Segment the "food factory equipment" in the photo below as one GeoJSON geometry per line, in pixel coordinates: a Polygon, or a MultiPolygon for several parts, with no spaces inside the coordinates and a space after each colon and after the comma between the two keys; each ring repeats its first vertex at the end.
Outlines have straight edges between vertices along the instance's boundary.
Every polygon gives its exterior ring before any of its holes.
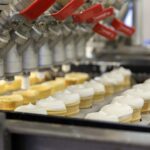
{"type": "Polygon", "coordinates": [[[50,44],[49,44],[51,40],[52,35],[51,34],[49,30],[50,26],[51,25],[47,23],[53,22],[50,19],[49,15],[47,14],[46,14],[42,16],[44,18],[40,18],[42,19],[38,22],[38,26],[42,26],[40,28],[42,29],[42,33],[41,40],[38,41],[40,42],[38,47],[37,48],[39,49],[38,54],[38,66],[40,70],[50,68],[50,67],[52,64],[52,50],[50,48],[50,44]]]}
{"type": "MultiPolygon", "coordinates": [[[[2,35],[2,40],[1,45],[4,45],[1,49],[7,49],[9,50],[4,50],[4,54],[1,56],[5,58],[4,60],[5,70],[5,75],[9,80],[13,80],[13,76],[21,73],[22,71],[25,75],[29,75],[31,71],[36,70],[43,70],[49,68],[53,64],[60,64],[67,60],[68,61],[72,61],[78,59],[82,60],[82,56],[85,57],[85,46],[87,41],[92,35],[92,29],[107,38],[112,38],[108,36],[110,34],[114,35],[114,39],[116,36],[116,32],[111,30],[112,29],[99,24],[96,25],[88,24],[89,28],[87,28],[86,21],[92,17],[93,18],[97,15],[102,16],[102,18],[95,18],[96,21],[98,21],[113,15],[113,10],[111,7],[109,12],[109,8],[103,11],[96,1],[81,1],[77,3],[76,1],[72,1],[64,6],[63,6],[58,2],[44,15],[35,22],[35,25],[30,22],[32,21],[26,21],[26,18],[31,20],[35,20],[38,16],[38,14],[29,15],[33,12],[29,8],[31,12],[27,13],[28,9],[23,10],[21,2],[14,7],[11,2],[10,12],[7,12],[7,16],[3,11],[2,13],[3,19],[3,23],[1,27],[5,26],[2,35]],[[103,29],[109,31],[103,31],[103,33],[100,33],[99,27],[103,26],[103,29]],[[72,19],[71,16],[79,7],[81,9],[74,14],[72,19]],[[19,15],[15,12],[22,10],[19,15]],[[69,19],[62,23],[62,21],[69,17],[69,19]],[[10,13],[15,14],[15,15],[9,17],[10,13]],[[13,26],[10,27],[9,23],[13,23],[13,26]],[[91,13],[93,10],[97,10],[93,14],[91,13]],[[104,16],[107,12],[111,14],[104,16]],[[78,22],[78,18],[81,19],[80,22],[78,22]],[[81,45],[83,47],[81,51],[80,49],[81,45]],[[52,17],[47,18],[50,14],[52,17]],[[82,18],[86,16],[86,19],[82,19],[82,18]],[[102,11],[102,13],[99,14],[97,13],[102,11]],[[8,46],[5,48],[5,43],[8,46]],[[16,8],[16,11],[12,8],[16,8]],[[10,20],[8,23],[8,17],[10,20]],[[86,24],[82,25],[82,22],[86,24]],[[88,4],[83,4],[85,2],[88,4]],[[85,7],[80,7],[83,5],[85,7]],[[82,11],[85,13],[80,13],[82,11]],[[66,53],[66,58],[64,57],[66,53]]],[[[1,61],[1,70],[3,70],[3,61],[1,61]]],[[[108,5],[107,0],[101,4],[108,5]]],[[[44,11],[45,10],[40,10],[39,15],[44,11]]],[[[120,9],[121,4],[116,7],[120,9]]],[[[127,28],[132,32],[134,30],[127,28]]],[[[27,2],[25,6],[29,6],[27,2]]],[[[53,0],[50,5],[54,3],[53,0]]],[[[116,2],[112,2],[113,5],[116,2]]],[[[49,6],[45,6],[48,8],[49,6]]],[[[43,6],[45,7],[44,3],[43,6]]]]}
{"type": "MultiPolygon", "coordinates": [[[[2,11],[0,19],[1,28],[0,41],[0,77],[9,80],[13,80],[15,75],[24,75],[25,82],[28,82],[28,77],[32,71],[36,70],[41,72],[49,70],[54,71],[56,66],[62,66],[65,64],[74,64],[78,72],[86,70],[92,77],[110,70],[122,64],[114,62],[102,62],[90,60],[91,64],[89,62],[86,57],[87,43],[93,39],[96,40],[107,48],[107,44],[114,45],[120,38],[120,33],[130,36],[134,33],[135,29],[127,26],[113,17],[121,18],[124,16],[128,6],[125,0],[121,1],[113,0],[84,0],[71,0],[69,4],[68,1],[59,0],[64,4],[49,0],[36,0],[36,2],[28,0],[18,0],[15,7],[11,5],[10,13],[7,11],[2,11]],[[40,3],[40,8],[45,8],[38,11],[40,3]],[[31,8],[30,4],[32,4],[32,10],[31,8]],[[94,32],[98,33],[96,36],[94,32]],[[23,9],[27,7],[29,9],[23,9]]],[[[61,149],[88,149],[86,150],[95,149],[124,149],[128,148],[129,150],[140,149],[149,149],[149,134],[150,130],[149,126],[149,122],[145,122],[146,114],[143,123],[129,125],[125,124],[117,124],[113,123],[88,121],[80,117],[68,118],[51,116],[35,115],[12,112],[0,112],[0,132],[2,133],[0,136],[0,149],[5,150],[21,149],[23,150],[30,149],[34,150],[61,149]]],[[[138,76],[142,72],[149,74],[147,66],[143,67],[140,63],[138,69],[129,64],[123,64],[126,67],[130,68],[133,72],[134,79],[138,81],[142,78],[138,76]]],[[[83,109],[82,114],[86,113],[83,109]]],[[[23,87],[25,90],[29,85],[27,87],[23,87]]]]}
{"type": "MultiPolygon", "coordinates": [[[[23,69],[29,69],[25,67],[30,64],[24,61],[28,60],[28,61],[32,60],[32,61],[36,58],[30,59],[29,56],[35,52],[31,51],[32,47],[33,46],[29,46],[29,49],[23,53],[23,68],[22,65],[22,61],[21,57],[19,53],[20,50],[20,45],[23,45],[29,43],[29,39],[28,32],[29,32],[31,27],[32,27],[32,22],[30,21],[34,20],[40,15],[54,3],[56,1],[46,1],[46,5],[40,1],[32,2],[34,1],[17,1],[10,4],[10,8],[7,9],[9,10],[2,11],[1,16],[1,30],[2,32],[1,37],[2,41],[1,39],[2,46],[1,46],[3,53],[1,56],[3,58],[4,56],[5,75],[7,79],[12,80],[14,76],[15,75],[21,73],[23,69]],[[40,4],[43,8],[39,9],[38,8],[40,4]],[[37,10],[36,14],[32,12],[37,10]],[[5,37],[9,37],[9,39],[7,38],[5,37]],[[17,50],[18,45],[19,47],[17,50]]],[[[33,63],[37,63],[35,62],[30,62],[33,63]]],[[[35,32],[37,31],[38,33],[37,29],[35,32]]],[[[32,41],[31,39],[30,42],[32,41]]]]}
{"type": "Polygon", "coordinates": [[[95,56],[98,56],[102,61],[102,59],[107,60],[107,59],[112,60],[121,61],[125,62],[127,59],[131,59],[129,60],[134,63],[136,60],[138,64],[139,61],[145,60],[145,61],[149,59],[149,48],[144,46],[143,32],[144,32],[143,27],[144,27],[144,23],[141,18],[145,18],[144,15],[143,11],[141,7],[143,6],[143,3],[148,3],[146,2],[133,0],[131,1],[128,9],[123,9],[121,17],[122,16],[124,17],[121,19],[126,21],[127,16],[128,17],[132,17],[128,20],[128,22],[131,26],[132,23],[136,28],[136,31],[133,37],[128,39],[129,38],[124,38],[122,37],[117,40],[115,41],[117,42],[100,42],[102,41],[99,37],[95,37],[95,40],[93,45],[97,45],[94,49],[95,56]]]}

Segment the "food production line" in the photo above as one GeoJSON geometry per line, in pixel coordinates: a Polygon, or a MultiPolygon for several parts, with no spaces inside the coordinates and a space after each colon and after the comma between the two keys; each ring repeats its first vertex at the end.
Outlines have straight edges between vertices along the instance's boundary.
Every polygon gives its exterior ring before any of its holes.
{"type": "MultiPolygon", "coordinates": [[[[47,71],[53,79],[64,76],[67,72],[85,72],[89,74],[91,78],[95,77],[119,67],[122,66],[131,70],[133,74],[134,83],[140,83],[149,78],[149,60],[144,57],[148,54],[146,48],[139,46],[135,48],[135,45],[141,45],[140,32],[141,30],[139,18],[140,14],[140,0],[51,0],[2,0],[0,4],[0,78],[10,83],[14,81],[16,76],[22,76],[23,80],[21,86],[22,90],[30,88],[29,78],[32,72],[37,71],[39,76],[43,77],[47,71]],[[129,9],[131,3],[132,4],[134,13],[134,27],[128,26],[124,23],[124,19],[129,9]],[[132,53],[135,49],[140,51],[134,60],[132,53]],[[141,56],[141,49],[146,53],[141,56]],[[123,52],[127,49],[129,51],[123,52]]],[[[51,149],[53,150],[64,149],[68,150],[73,149],[85,149],[89,150],[93,149],[97,150],[102,149],[122,150],[127,149],[132,150],[149,149],[150,145],[150,141],[149,114],[144,115],[141,122],[131,124],[117,123],[98,121],[92,121],[83,119],[86,114],[90,112],[96,111],[111,101],[112,97],[108,97],[106,101],[99,104],[90,109],[82,110],[78,115],[71,117],[48,116],[7,111],[1,111],[0,116],[0,150],[11,150],[18,149],[25,150],[29,149],[36,150],[44,150],[51,149]]]]}

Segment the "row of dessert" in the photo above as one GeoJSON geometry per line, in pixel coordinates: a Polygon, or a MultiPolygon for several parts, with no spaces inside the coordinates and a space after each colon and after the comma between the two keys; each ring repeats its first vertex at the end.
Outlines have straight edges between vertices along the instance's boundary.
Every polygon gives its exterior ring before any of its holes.
{"type": "Polygon", "coordinates": [[[129,89],[124,92],[119,96],[115,97],[112,101],[112,103],[103,107],[99,112],[94,113],[90,113],[84,118],[96,120],[101,120],[119,122],[124,123],[135,122],[139,121],[141,118],[141,114],[150,112],[150,78],[143,83],[144,84],[139,84],[135,85],[130,89],[129,89]]]}
{"type": "MultiPolygon", "coordinates": [[[[95,104],[104,100],[104,97],[124,89],[130,86],[131,82],[131,72],[128,70],[123,68],[119,68],[112,71],[108,73],[103,74],[101,77],[97,77],[93,80],[88,81],[84,81],[88,79],[86,75],[87,74],[71,73],[69,74],[64,78],[66,83],[67,83],[67,87],[63,91],[59,92],[53,92],[52,96],[50,95],[48,96],[49,91],[45,97],[45,98],[41,97],[39,98],[41,99],[31,104],[22,106],[16,108],[15,111],[24,112],[35,113],[39,113],[53,115],[69,116],[72,115],[79,113],[80,109],[90,108],[94,104],[95,104]],[[85,78],[81,78],[81,76],[83,77],[85,78]]],[[[31,90],[36,89],[36,91],[42,90],[41,85],[38,85],[38,89],[37,86],[33,86],[31,90]]],[[[51,85],[51,84],[47,82],[48,83],[44,83],[44,85],[51,85]]],[[[61,79],[60,78],[56,80],[63,80],[61,79]]]]}

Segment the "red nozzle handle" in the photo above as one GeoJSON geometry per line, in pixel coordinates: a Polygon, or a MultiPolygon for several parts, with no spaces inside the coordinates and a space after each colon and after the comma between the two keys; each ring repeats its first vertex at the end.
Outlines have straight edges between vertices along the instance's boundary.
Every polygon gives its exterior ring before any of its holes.
{"type": "Polygon", "coordinates": [[[81,23],[85,22],[94,17],[98,15],[97,14],[103,10],[103,6],[100,4],[96,4],[83,11],[77,14],[73,14],[72,16],[75,23],[81,23]]]}
{"type": "Polygon", "coordinates": [[[57,12],[52,14],[52,16],[56,19],[61,21],[65,20],[65,19],[73,14],[80,6],[84,4],[84,0],[72,0],[66,4],[62,9],[57,12]]]}
{"type": "Polygon", "coordinates": [[[123,33],[127,36],[132,36],[135,32],[135,28],[134,27],[130,27],[126,25],[121,21],[118,19],[114,18],[111,24],[112,24],[113,27],[117,30],[123,33]]]}
{"type": "Polygon", "coordinates": [[[50,6],[54,4],[56,0],[35,0],[31,5],[24,9],[25,10],[20,11],[20,15],[21,15],[28,19],[29,20],[34,20],[40,16],[43,12],[47,10],[50,6]]]}
{"type": "Polygon", "coordinates": [[[115,40],[117,36],[117,32],[113,29],[101,24],[98,23],[94,26],[93,31],[95,32],[109,40],[115,40]]]}
{"type": "Polygon", "coordinates": [[[89,20],[89,23],[96,23],[109,17],[114,15],[115,14],[114,9],[113,7],[108,7],[110,8],[103,9],[103,11],[99,12],[96,17],[93,18],[89,20]]]}

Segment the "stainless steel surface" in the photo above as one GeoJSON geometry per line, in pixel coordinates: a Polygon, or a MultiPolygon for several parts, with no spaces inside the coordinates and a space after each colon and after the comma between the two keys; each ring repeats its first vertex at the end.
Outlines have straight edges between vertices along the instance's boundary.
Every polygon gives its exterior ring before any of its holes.
{"type": "Polygon", "coordinates": [[[76,53],[77,57],[76,55],[77,59],[82,60],[85,58],[86,58],[86,45],[87,41],[86,41],[85,37],[80,37],[79,35],[78,39],[79,37],[78,43],[76,45],[76,53]]]}
{"type": "Polygon", "coordinates": [[[3,59],[0,59],[0,76],[1,78],[4,77],[4,63],[3,59]]]}
{"type": "Polygon", "coordinates": [[[35,44],[33,40],[34,39],[30,39],[30,41],[28,41],[26,50],[23,52],[23,57],[22,59],[23,63],[22,61],[23,68],[23,72],[29,72],[34,70],[37,69],[38,63],[38,54],[36,52],[35,48],[35,44]]]}
{"type": "Polygon", "coordinates": [[[45,68],[46,68],[46,69],[51,67],[52,63],[52,51],[50,49],[48,41],[45,41],[44,45],[43,43],[43,47],[42,45],[39,51],[38,58],[38,66],[40,69],[45,68]]]}
{"type": "Polygon", "coordinates": [[[10,51],[6,53],[5,58],[4,64],[5,68],[3,69],[5,69],[5,73],[7,77],[12,76],[13,76],[20,73],[21,71],[22,73],[22,64],[20,55],[18,53],[17,49],[17,45],[15,44],[12,45],[14,46],[10,47],[12,48],[8,50],[10,51]]]}
{"type": "Polygon", "coordinates": [[[0,5],[5,5],[3,4],[7,5],[11,0],[0,0],[0,5]]]}
{"type": "Polygon", "coordinates": [[[45,69],[49,69],[53,63],[52,52],[50,45],[51,39],[55,38],[51,36],[55,36],[56,35],[52,35],[51,31],[49,30],[51,27],[51,22],[54,21],[48,12],[47,12],[37,20],[37,26],[38,26],[41,33],[41,36],[39,40],[38,39],[38,44],[36,44],[40,46],[37,46],[38,50],[37,49],[38,57],[38,67],[40,70],[45,69]]]}
{"type": "MultiPolygon", "coordinates": [[[[34,0],[14,0],[9,3],[10,7],[7,8],[9,9],[3,10],[1,13],[0,22],[0,26],[1,32],[3,29],[7,29],[8,30],[12,28],[13,27],[10,27],[14,21],[17,24],[15,25],[19,25],[19,21],[24,19],[20,16],[19,15],[18,11],[20,11],[24,9],[31,4],[34,0]],[[18,19],[17,23],[16,20],[16,19],[18,19]]],[[[29,25],[29,22],[28,23],[29,25]]]]}
{"type": "Polygon", "coordinates": [[[133,1],[134,5],[133,4],[134,8],[134,18],[133,23],[134,21],[134,26],[135,26],[137,31],[134,36],[133,39],[133,44],[136,45],[143,45],[143,29],[142,31],[143,27],[142,25],[143,23],[143,16],[144,18],[142,11],[143,13],[142,9],[145,9],[141,6],[143,6],[143,4],[141,0],[135,0],[133,1]]]}
{"type": "Polygon", "coordinates": [[[53,49],[53,63],[56,64],[63,64],[61,63],[65,62],[66,58],[65,60],[65,53],[64,44],[62,40],[61,40],[59,41],[58,41],[53,49]]]}
{"type": "Polygon", "coordinates": [[[10,35],[10,40],[8,41],[8,45],[5,47],[3,47],[3,51],[4,51],[1,57],[5,56],[4,57],[4,66],[5,70],[6,78],[12,76],[14,76],[22,72],[22,59],[21,55],[22,53],[20,49],[20,48],[28,39],[28,34],[27,34],[23,32],[27,30],[25,27],[24,29],[20,30],[16,30],[15,32],[10,35]]]}
{"type": "Polygon", "coordinates": [[[2,122],[6,119],[5,118],[4,114],[0,114],[1,121],[0,124],[0,134],[1,132],[0,137],[0,148],[1,150],[5,150],[5,136],[4,138],[5,131],[4,122],[2,122]]]}
{"type": "MultiPolygon", "coordinates": [[[[3,5],[3,3],[0,3],[0,10],[4,10],[8,8],[8,2],[5,3],[5,1],[3,5]]],[[[10,0],[8,0],[8,1],[9,1],[10,0]]]]}
{"type": "Polygon", "coordinates": [[[4,56],[4,62],[5,74],[6,78],[10,78],[22,72],[22,59],[20,53],[20,47],[17,47],[24,44],[28,39],[28,37],[26,33],[28,27],[25,25],[30,24],[28,21],[28,23],[19,16],[18,11],[20,11],[22,10],[31,4],[34,1],[27,0],[29,1],[12,0],[14,1],[9,2],[9,7],[1,12],[0,23],[1,30],[1,34],[0,36],[2,40],[1,41],[1,56],[2,60],[4,56]],[[23,24],[24,22],[24,26],[23,24]]]}
{"type": "MultiPolygon", "coordinates": [[[[64,125],[48,124],[29,122],[21,121],[9,120],[6,122],[6,126],[10,132],[11,131],[12,133],[25,134],[30,134],[32,130],[32,135],[34,135],[36,136],[40,134],[42,136],[48,136],[50,135],[56,137],[56,136],[63,137],[73,138],[81,140],[86,140],[99,141],[106,142],[104,141],[110,142],[110,141],[115,143],[130,144],[136,144],[140,145],[141,144],[146,146],[150,146],[149,139],[150,136],[149,133],[140,133],[124,131],[119,131],[107,129],[101,129],[82,127],[68,126],[64,125]],[[144,137],[147,137],[146,139],[142,138],[144,137]],[[140,135],[138,136],[136,138],[136,135],[140,135]]],[[[34,143],[37,144],[39,143],[34,143]]]]}
{"type": "Polygon", "coordinates": [[[81,150],[83,149],[90,150],[94,148],[96,150],[103,150],[101,149],[110,150],[114,150],[118,149],[125,150],[123,149],[134,150],[148,150],[150,147],[150,137],[149,133],[132,132],[120,130],[114,130],[108,129],[80,127],[63,125],[52,124],[34,123],[22,121],[9,120],[5,122],[5,123],[7,131],[12,135],[11,143],[13,148],[16,149],[20,149],[25,150],[29,149],[36,150],[46,150],[50,148],[57,150],[61,149],[64,150],[70,150],[70,148],[74,150],[78,149],[81,150]],[[18,142],[18,144],[16,144],[16,139],[18,142]]]}
{"type": "Polygon", "coordinates": [[[27,31],[29,32],[30,30],[30,36],[26,42],[24,43],[23,47],[22,62],[23,72],[30,72],[37,69],[38,67],[38,48],[37,46],[39,41],[42,36],[42,33],[40,29],[36,28],[36,26],[32,26],[32,28],[27,31]]]}
{"type": "Polygon", "coordinates": [[[65,52],[67,61],[74,62],[72,61],[76,60],[76,49],[75,45],[74,38],[70,39],[70,41],[66,44],[65,48],[65,52]]]}

